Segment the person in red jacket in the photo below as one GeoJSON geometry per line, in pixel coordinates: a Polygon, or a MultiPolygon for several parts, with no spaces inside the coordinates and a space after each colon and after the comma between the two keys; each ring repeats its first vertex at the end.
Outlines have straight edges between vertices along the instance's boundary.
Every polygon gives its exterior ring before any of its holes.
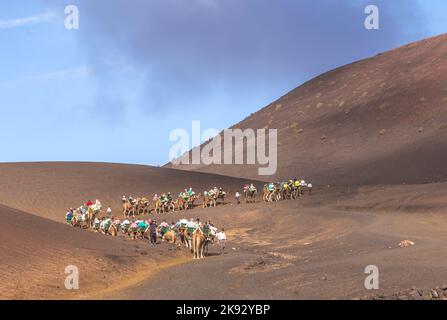
{"type": "Polygon", "coordinates": [[[87,207],[89,207],[93,205],[93,203],[90,199],[86,204],[87,207]]]}

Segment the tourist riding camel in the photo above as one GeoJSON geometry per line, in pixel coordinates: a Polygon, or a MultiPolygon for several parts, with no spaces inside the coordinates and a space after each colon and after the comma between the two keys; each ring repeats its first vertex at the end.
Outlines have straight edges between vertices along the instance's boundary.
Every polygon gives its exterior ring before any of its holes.
{"type": "Polygon", "coordinates": [[[255,201],[257,196],[257,191],[256,187],[252,184],[248,185],[249,184],[246,184],[243,189],[245,201],[246,203],[255,201]]]}

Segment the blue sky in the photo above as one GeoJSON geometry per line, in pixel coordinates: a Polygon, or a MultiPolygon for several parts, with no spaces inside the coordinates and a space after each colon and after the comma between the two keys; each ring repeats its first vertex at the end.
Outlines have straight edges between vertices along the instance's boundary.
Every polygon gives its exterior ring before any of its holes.
{"type": "Polygon", "coordinates": [[[442,0],[350,1],[323,0],[319,1],[274,0],[76,0],[68,2],[52,0],[21,0],[12,2],[0,1],[0,106],[3,117],[0,128],[2,154],[0,161],[98,161],[149,164],[158,165],[167,162],[171,143],[168,139],[170,131],[177,128],[190,129],[192,120],[201,120],[202,129],[210,128],[223,129],[241,120],[307,80],[325,71],[387,50],[406,43],[447,32],[447,2],[442,0]],[[381,11],[381,28],[377,31],[366,31],[363,27],[363,9],[368,4],[377,4],[381,11]],[[64,7],[69,4],[77,4],[80,12],[80,30],[66,30],[64,26],[64,7]]]}

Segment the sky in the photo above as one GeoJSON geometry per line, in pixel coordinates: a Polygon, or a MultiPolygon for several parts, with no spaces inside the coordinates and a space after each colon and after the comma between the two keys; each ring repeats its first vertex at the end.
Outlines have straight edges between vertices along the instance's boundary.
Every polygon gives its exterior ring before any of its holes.
{"type": "Polygon", "coordinates": [[[200,120],[202,130],[209,128],[224,129],[241,120],[308,80],[322,73],[351,62],[369,57],[407,43],[447,32],[447,1],[441,0],[311,0],[70,0],[18,0],[13,2],[0,0],[0,107],[2,118],[0,129],[1,162],[42,161],[91,161],[164,165],[169,159],[169,150],[174,143],[168,140],[171,130],[181,128],[191,131],[192,120],[200,120]],[[364,8],[370,4],[377,5],[380,11],[380,30],[366,30],[364,8]],[[68,30],[65,26],[65,7],[72,4],[79,8],[79,30],[68,30]]]}

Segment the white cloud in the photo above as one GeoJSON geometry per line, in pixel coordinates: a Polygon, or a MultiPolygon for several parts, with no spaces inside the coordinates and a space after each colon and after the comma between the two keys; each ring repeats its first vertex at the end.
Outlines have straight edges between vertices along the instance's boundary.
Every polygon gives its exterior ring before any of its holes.
{"type": "Polygon", "coordinates": [[[0,30],[9,29],[25,26],[29,25],[33,25],[43,23],[48,23],[54,20],[54,19],[57,15],[53,12],[47,12],[49,13],[45,13],[37,15],[26,17],[14,19],[0,20],[0,30]]]}
{"type": "Polygon", "coordinates": [[[0,89],[4,87],[13,87],[19,85],[21,86],[27,84],[35,84],[41,82],[51,82],[64,80],[69,79],[76,79],[86,77],[90,75],[92,71],[89,67],[85,66],[80,66],[76,67],[50,71],[29,75],[24,76],[4,81],[0,81],[0,89]]]}

